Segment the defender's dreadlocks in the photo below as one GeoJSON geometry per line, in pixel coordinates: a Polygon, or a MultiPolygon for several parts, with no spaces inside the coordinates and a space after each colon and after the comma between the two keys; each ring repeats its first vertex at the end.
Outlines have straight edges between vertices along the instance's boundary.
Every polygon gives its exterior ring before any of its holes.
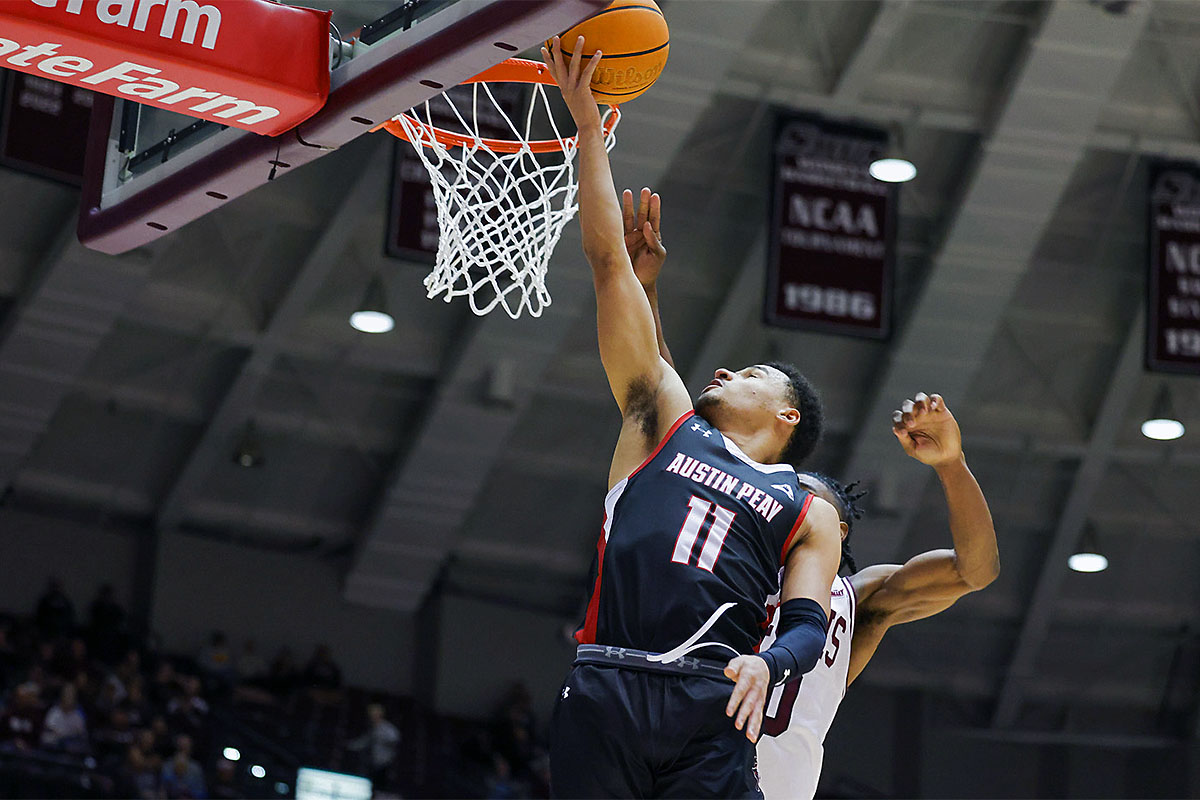
{"type": "Polygon", "coordinates": [[[857,566],[851,553],[849,544],[854,522],[863,516],[863,509],[855,502],[867,495],[866,491],[854,492],[860,483],[857,481],[844,485],[831,477],[817,471],[807,471],[799,474],[809,476],[829,488],[835,499],[840,520],[847,525],[847,535],[842,541],[842,557],[840,569],[848,569],[851,574],[857,572],[857,566]]]}

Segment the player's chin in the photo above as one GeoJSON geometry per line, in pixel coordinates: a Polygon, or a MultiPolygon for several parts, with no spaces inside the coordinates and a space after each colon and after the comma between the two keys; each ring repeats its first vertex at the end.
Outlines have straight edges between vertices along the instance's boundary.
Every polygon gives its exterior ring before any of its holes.
{"type": "Polygon", "coordinates": [[[720,391],[720,387],[716,386],[711,386],[704,389],[695,399],[694,404],[695,410],[700,413],[706,410],[716,408],[721,404],[720,391]]]}

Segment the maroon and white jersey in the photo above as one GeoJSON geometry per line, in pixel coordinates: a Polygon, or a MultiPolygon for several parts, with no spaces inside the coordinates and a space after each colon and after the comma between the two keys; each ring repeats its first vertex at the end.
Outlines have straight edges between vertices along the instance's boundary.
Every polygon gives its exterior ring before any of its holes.
{"type": "MultiPolygon", "coordinates": [[[[857,601],[849,578],[839,577],[831,587],[830,619],[825,648],[813,669],[798,680],[772,688],[765,710],[761,737],[757,745],[757,769],[761,788],[766,800],[810,800],[815,795],[823,759],[823,742],[846,691],[857,601]]],[[[759,648],[763,651],[775,642],[779,611],[777,607],[772,610],[771,628],[759,648]]],[[[776,605],[780,599],[776,597],[771,601],[776,605]]]]}

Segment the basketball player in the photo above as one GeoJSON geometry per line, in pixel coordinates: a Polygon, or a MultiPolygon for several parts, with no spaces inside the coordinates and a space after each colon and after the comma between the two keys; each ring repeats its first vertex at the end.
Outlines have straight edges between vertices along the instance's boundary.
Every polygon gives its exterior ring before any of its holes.
{"type": "MultiPolygon", "coordinates": [[[[760,785],[767,800],[811,799],[815,793],[822,764],[823,742],[848,685],[863,671],[889,627],[938,614],[968,593],[984,588],[999,575],[997,539],[985,497],[965,463],[959,426],[940,395],[919,393],[893,413],[893,432],[908,455],[934,468],[942,485],[948,508],[953,549],[928,551],[902,565],[876,565],[857,572],[847,544],[854,520],[861,516],[850,488],[818,473],[799,473],[800,486],[831,503],[838,510],[842,541],[842,568],[853,574],[838,578],[831,590],[829,625],[824,651],[815,668],[799,680],[772,689],[757,750],[760,785]]],[[[627,248],[656,319],[660,354],[670,361],[659,319],[656,281],[667,254],[661,240],[659,196],[643,188],[635,216],[632,192],[622,194],[627,248]]],[[[761,643],[768,648],[774,640],[773,629],[761,643]]]]}
{"type": "MultiPolygon", "coordinates": [[[[966,464],[958,424],[940,395],[919,393],[894,413],[893,432],[908,455],[936,470],[947,504],[953,548],[929,551],[913,557],[904,564],[879,564],[840,578],[834,584],[826,647],[816,667],[801,680],[772,691],[758,751],[758,769],[761,787],[767,800],[811,799],[816,791],[823,755],[823,743],[846,689],[869,663],[886,631],[892,626],[929,617],[950,607],[962,596],[986,587],[999,575],[998,543],[985,497],[966,464]]],[[[799,478],[803,487],[831,501],[839,510],[844,538],[859,512],[853,503],[856,498],[832,479],[806,473],[799,478]]]]}
{"type": "Polygon", "coordinates": [[[809,454],[820,432],[820,403],[808,382],[788,364],[756,364],[735,372],[720,368],[693,405],[681,378],[659,355],[654,316],[626,250],[622,213],[614,191],[598,110],[588,85],[601,53],[584,63],[581,37],[569,62],[554,39],[551,52],[542,51],[578,128],[580,220],[584,251],[594,276],[600,355],[623,421],[610,470],[603,531],[597,546],[596,574],[575,660],[554,711],[551,752],[553,794],[568,797],[761,797],[753,771],[754,747],[769,686],[796,680],[814,666],[824,646],[829,602],[840,559],[840,530],[835,508],[800,488],[792,462],[809,454]],[[773,647],[754,653],[769,622],[765,602],[779,587],[779,568],[784,567],[779,632],[773,647]]]}

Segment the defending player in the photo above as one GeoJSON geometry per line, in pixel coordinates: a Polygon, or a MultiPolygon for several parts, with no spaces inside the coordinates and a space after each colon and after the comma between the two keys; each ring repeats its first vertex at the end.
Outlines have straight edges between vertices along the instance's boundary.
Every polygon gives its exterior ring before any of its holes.
{"type": "MultiPolygon", "coordinates": [[[[853,502],[858,498],[832,479],[815,473],[799,473],[800,486],[831,503],[838,510],[843,548],[842,568],[854,574],[836,579],[831,591],[829,623],[825,647],[817,665],[800,680],[772,689],[758,746],[759,783],[767,800],[809,799],[814,796],[822,764],[823,742],[847,688],[868,663],[889,627],[921,619],[945,610],[963,595],[984,588],[999,575],[999,560],[996,536],[985,497],[966,465],[959,426],[940,395],[919,393],[893,413],[893,432],[908,455],[934,468],[942,485],[948,508],[953,549],[928,551],[902,565],[876,565],[857,572],[846,544],[854,521],[862,514],[853,502]]],[[[622,196],[627,247],[655,316],[661,355],[670,361],[658,314],[657,278],[666,256],[660,233],[661,210],[659,196],[643,188],[635,216],[632,192],[622,196]]],[[[776,638],[773,629],[762,643],[768,648],[776,638]]]]}
{"type": "Polygon", "coordinates": [[[544,54],[579,130],[580,214],[584,250],[595,280],[600,355],[623,421],[611,467],[594,583],[574,665],[563,686],[552,724],[552,790],[559,797],[759,797],[752,757],[769,685],[795,680],[815,664],[824,644],[830,590],[840,559],[840,533],[835,509],[801,489],[791,462],[809,453],[821,428],[819,402],[807,381],[786,364],[757,364],[736,372],[720,369],[693,406],[683,382],[659,354],[654,315],[626,251],[623,225],[589,81],[600,57],[563,59],[557,38],[544,54]],[[777,588],[779,567],[784,567],[780,633],[774,647],[754,655],[767,623],[766,600],[777,588]]]}
{"type": "MultiPolygon", "coordinates": [[[[766,800],[809,799],[815,794],[822,763],[824,739],[847,687],[863,671],[889,627],[933,616],[954,604],[960,597],[989,585],[1000,573],[996,536],[985,497],[965,462],[959,426],[940,395],[919,393],[894,413],[893,432],[908,455],[935,469],[946,497],[953,549],[934,550],[915,556],[903,565],[887,564],[871,566],[839,580],[834,585],[826,647],[815,668],[796,683],[776,689],[771,696],[758,749],[758,773],[766,800]]],[[[858,513],[851,495],[830,478],[802,473],[801,484],[838,507],[844,538],[858,513]]]]}

